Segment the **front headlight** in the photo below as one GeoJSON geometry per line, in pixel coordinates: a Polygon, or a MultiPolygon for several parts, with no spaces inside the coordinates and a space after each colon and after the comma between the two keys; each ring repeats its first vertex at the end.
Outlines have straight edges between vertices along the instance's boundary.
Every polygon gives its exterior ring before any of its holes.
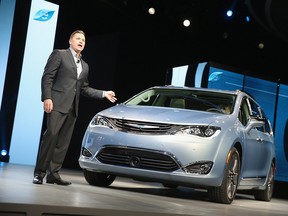
{"type": "Polygon", "coordinates": [[[178,135],[182,135],[180,134],[187,135],[194,135],[202,137],[210,137],[214,135],[218,130],[219,133],[221,129],[220,127],[212,126],[186,126],[188,127],[183,127],[173,132],[173,134],[178,135]]]}
{"type": "Polygon", "coordinates": [[[98,115],[94,116],[94,117],[91,122],[90,125],[93,126],[99,125],[108,127],[112,129],[113,127],[112,125],[107,118],[104,117],[99,115],[98,115]]]}

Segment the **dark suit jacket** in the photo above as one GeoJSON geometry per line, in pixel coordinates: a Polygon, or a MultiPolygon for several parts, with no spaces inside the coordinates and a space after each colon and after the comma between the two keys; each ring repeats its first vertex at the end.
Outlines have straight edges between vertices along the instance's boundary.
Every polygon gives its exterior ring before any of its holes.
{"type": "Polygon", "coordinates": [[[68,113],[68,112],[72,105],[75,98],[75,110],[77,116],[78,110],[79,100],[80,94],[97,99],[102,99],[103,91],[89,87],[88,77],[89,67],[85,61],[81,59],[82,67],[83,69],[78,79],[77,76],[77,67],[71,52],[70,49],[55,49],[50,55],[46,64],[42,78],[41,83],[41,92],[42,90],[41,99],[43,101],[46,99],[52,99],[53,103],[53,109],[62,113],[68,113]]]}

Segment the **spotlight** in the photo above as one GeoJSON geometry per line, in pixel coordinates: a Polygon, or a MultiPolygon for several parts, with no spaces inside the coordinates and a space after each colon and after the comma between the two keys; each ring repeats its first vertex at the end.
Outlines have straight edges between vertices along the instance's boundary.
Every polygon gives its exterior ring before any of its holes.
{"type": "Polygon", "coordinates": [[[148,13],[151,15],[154,15],[155,13],[155,8],[151,7],[148,9],[148,13]]]}
{"type": "Polygon", "coordinates": [[[2,151],[1,149],[0,156],[0,162],[9,162],[9,156],[7,150],[3,149],[2,151]]]}
{"type": "Polygon", "coordinates": [[[226,32],[224,32],[222,36],[223,36],[223,39],[227,39],[229,36],[230,35],[226,32]]]}
{"type": "Polygon", "coordinates": [[[259,49],[263,49],[264,48],[264,44],[263,43],[259,43],[258,46],[259,49]]]}
{"type": "Polygon", "coordinates": [[[250,22],[250,17],[248,16],[246,16],[246,22],[250,22]]]}
{"type": "Polygon", "coordinates": [[[186,19],[183,21],[183,25],[186,27],[190,26],[190,20],[186,19]]]}
{"type": "Polygon", "coordinates": [[[228,10],[226,13],[227,16],[230,17],[233,15],[233,11],[232,10],[228,10]]]}
{"type": "Polygon", "coordinates": [[[2,156],[6,156],[7,155],[7,151],[3,149],[3,151],[2,149],[0,153],[1,155],[2,156]]]}

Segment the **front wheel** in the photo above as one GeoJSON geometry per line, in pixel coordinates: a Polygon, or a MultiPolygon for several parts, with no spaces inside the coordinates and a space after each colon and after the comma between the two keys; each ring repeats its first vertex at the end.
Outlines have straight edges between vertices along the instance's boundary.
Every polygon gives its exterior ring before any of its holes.
{"type": "Polygon", "coordinates": [[[98,172],[89,171],[85,169],[83,171],[85,179],[88,183],[95,186],[99,186],[106,187],[112,184],[116,177],[116,176],[109,174],[98,172]]]}
{"type": "Polygon", "coordinates": [[[223,180],[221,186],[208,189],[208,195],[210,200],[215,202],[227,204],[231,204],[234,199],[236,194],[239,181],[240,167],[240,157],[238,152],[236,148],[232,148],[229,153],[228,156],[228,161],[225,168],[224,173],[223,180]]]}

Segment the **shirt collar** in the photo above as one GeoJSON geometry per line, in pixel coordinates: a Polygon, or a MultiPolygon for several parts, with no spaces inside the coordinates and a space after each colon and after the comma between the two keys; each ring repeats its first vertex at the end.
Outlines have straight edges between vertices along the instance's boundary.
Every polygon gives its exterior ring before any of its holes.
{"type": "MultiPolygon", "coordinates": [[[[77,54],[70,46],[69,48],[76,62],[78,60],[77,55],[77,54]]],[[[81,59],[82,55],[80,54],[79,58],[80,57],[79,59],[81,59]]]]}

